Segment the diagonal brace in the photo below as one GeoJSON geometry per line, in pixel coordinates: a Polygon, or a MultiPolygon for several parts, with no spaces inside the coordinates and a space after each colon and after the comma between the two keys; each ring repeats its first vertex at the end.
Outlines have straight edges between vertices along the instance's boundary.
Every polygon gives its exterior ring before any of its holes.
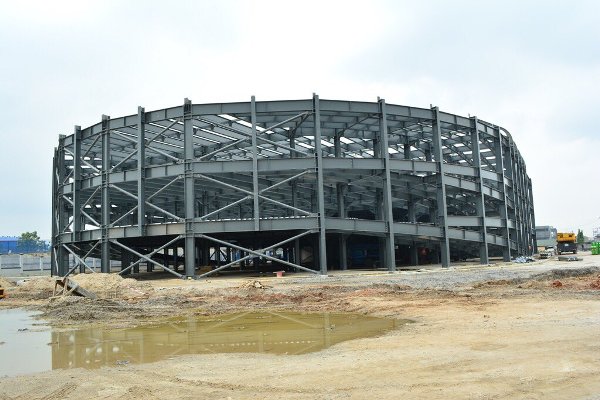
{"type": "Polygon", "coordinates": [[[160,248],[153,251],[150,255],[151,256],[144,255],[115,240],[110,240],[110,242],[115,244],[132,253],[140,258],[137,262],[133,263],[125,269],[118,274],[121,274],[128,270],[138,263],[143,259],[154,264],[168,272],[172,273],[180,278],[183,278],[183,275],[151,259],[150,257],[163,248],[182,238],[182,236],[180,235],[165,245],[160,248]]]}
{"type": "MultiPolygon", "coordinates": [[[[250,253],[252,255],[263,257],[272,261],[273,261],[309,272],[317,275],[320,272],[305,267],[270,256],[266,255],[265,251],[279,246],[314,232],[313,230],[308,230],[290,238],[260,250],[252,250],[221,240],[202,234],[197,235],[197,237],[204,238],[211,241],[233,248],[250,253]]],[[[217,272],[227,266],[223,266],[219,268],[208,272],[197,277],[202,277],[217,272]]],[[[234,263],[229,263],[228,266],[234,263]]]]}

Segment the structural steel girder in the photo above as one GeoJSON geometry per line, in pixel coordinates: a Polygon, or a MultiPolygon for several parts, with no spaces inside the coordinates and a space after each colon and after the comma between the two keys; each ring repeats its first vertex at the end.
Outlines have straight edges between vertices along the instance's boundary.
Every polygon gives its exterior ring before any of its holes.
{"type": "Polygon", "coordinates": [[[115,119],[104,115],[99,123],[83,129],[76,125],[72,135],[60,137],[54,156],[52,179],[53,274],[71,274],[67,264],[70,253],[82,267],[90,268],[85,258],[99,255],[103,272],[110,272],[110,262],[123,254],[134,257],[120,272],[127,273],[143,264],[158,266],[179,277],[194,276],[202,261],[210,260],[210,247],[227,247],[229,261],[216,267],[218,271],[244,263],[256,256],[302,270],[328,274],[328,245],[339,250],[341,268],[346,268],[347,239],[355,234],[381,237],[381,267],[395,271],[399,243],[418,243],[435,248],[443,267],[448,265],[455,254],[478,256],[484,265],[492,254],[508,260],[515,255],[531,255],[535,248],[534,214],[531,184],[523,159],[508,130],[474,117],[468,118],[439,111],[437,107],[427,109],[376,102],[325,100],[316,95],[306,100],[262,101],[197,105],[186,99],[181,106],[148,112],[139,106],[136,113],[115,119]],[[183,274],[156,259],[169,251],[180,254],[185,265],[183,274]],[[302,265],[300,243],[312,249],[314,265],[302,265]],[[274,249],[264,245],[272,241],[285,251],[286,260],[266,254],[274,249]],[[235,260],[230,252],[248,253],[235,260]]]}

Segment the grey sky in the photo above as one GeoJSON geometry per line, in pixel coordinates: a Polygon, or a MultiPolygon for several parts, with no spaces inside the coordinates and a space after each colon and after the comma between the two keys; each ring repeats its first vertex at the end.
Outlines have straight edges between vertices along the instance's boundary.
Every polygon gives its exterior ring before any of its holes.
{"type": "Polygon", "coordinates": [[[35,230],[44,238],[50,238],[51,158],[59,134],[72,134],[73,125],[90,126],[104,113],[114,117],[135,113],[139,104],[149,110],[181,104],[186,96],[194,102],[248,101],[252,94],[259,100],[309,98],[314,91],[324,98],[373,101],[380,95],[389,103],[428,107],[432,104],[454,114],[473,115],[509,129],[526,161],[528,174],[532,177],[537,225],[554,225],[561,230],[583,229],[588,236],[600,223],[600,135],[593,122],[600,109],[600,3],[593,1],[556,2],[540,1],[433,1],[429,2],[379,1],[122,1],[0,1],[0,236],[35,230]]]}

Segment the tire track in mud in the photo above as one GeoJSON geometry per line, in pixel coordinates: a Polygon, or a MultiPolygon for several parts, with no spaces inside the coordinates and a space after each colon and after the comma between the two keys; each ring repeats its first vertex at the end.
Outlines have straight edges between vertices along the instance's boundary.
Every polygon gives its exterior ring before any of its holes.
{"type": "Polygon", "coordinates": [[[61,400],[63,399],[77,389],[80,385],[73,383],[68,383],[60,386],[49,393],[45,394],[43,393],[47,391],[43,388],[35,388],[15,397],[11,398],[11,400],[34,400],[32,399],[41,400],[61,400]]]}
{"type": "Polygon", "coordinates": [[[160,397],[154,394],[151,389],[139,386],[133,386],[128,389],[126,393],[117,398],[121,400],[136,399],[159,399],[160,397]]]}
{"type": "Polygon", "coordinates": [[[258,386],[252,385],[245,385],[226,383],[214,382],[206,380],[194,379],[188,379],[164,375],[160,373],[143,371],[136,371],[136,375],[144,375],[151,381],[156,382],[158,378],[164,382],[168,382],[175,385],[179,386],[183,384],[190,387],[198,388],[202,387],[230,391],[234,390],[239,391],[252,391],[256,393],[285,394],[301,394],[322,395],[324,390],[305,388],[291,388],[275,387],[267,385],[262,385],[258,386]]]}

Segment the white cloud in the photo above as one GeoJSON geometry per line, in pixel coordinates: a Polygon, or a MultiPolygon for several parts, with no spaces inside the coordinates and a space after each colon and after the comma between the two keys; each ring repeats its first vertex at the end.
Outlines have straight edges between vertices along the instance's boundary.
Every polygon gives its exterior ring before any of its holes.
{"type": "Polygon", "coordinates": [[[594,2],[579,1],[563,5],[544,2],[488,1],[431,2],[420,4],[409,2],[308,1],[303,2],[261,1],[176,1],[169,3],[154,1],[39,1],[3,2],[0,18],[0,119],[0,165],[3,186],[11,189],[0,197],[0,234],[15,234],[32,229],[49,238],[50,220],[50,164],[58,134],[69,134],[75,124],[86,126],[99,121],[101,113],[116,116],[134,113],[139,104],[150,110],[182,103],[185,96],[196,102],[245,101],[255,94],[259,100],[309,97],[314,91],[324,98],[374,101],[379,95],[391,103],[428,107],[431,103],[450,113],[471,114],[503,126],[511,132],[526,160],[528,172],[533,180],[537,223],[554,225],[561,229],[578,229],[596,218],[599,187],[593,180],[600,136],[592,120],[600,107],[600,95],[594,82],[600,82],[600,54],[596,43],[600,33],[600,7],[594,2]],[[565,207],[565,195],[575,207],[565,207]]]}

